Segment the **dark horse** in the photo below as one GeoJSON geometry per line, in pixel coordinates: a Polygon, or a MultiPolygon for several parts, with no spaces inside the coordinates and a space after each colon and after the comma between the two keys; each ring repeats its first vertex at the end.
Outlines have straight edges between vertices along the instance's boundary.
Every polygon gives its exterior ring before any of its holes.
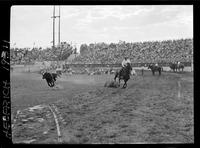
{"type": "Polygon", "coordinates": [[[51,73],[45,72],[43,75],[42,79],[46,79],[48,86],[53,87],[55,86],[55,82],[58,76],[61,76],[59,74],[55,73],[51,73]]]}
{"type": "Polygon", "coordinates": [[[180,68],[183,72],[184,66],[181,62],[180,64],[174,63],[170,63],[169,67],[173,70],[173,72],[181,71],[180,70],[180,68]]]}
{"type": "Polygon", "coordinates": [[[148,64],[148,69],[151,69],[153,75],[155,75],[155,72],[158,71],[159,73],[159,75],[161,75],[161,71],[163,71],[163,68],[160,66],[158,66],[151,64],[149,66],[148,64]]]}
{"type": "Polygon", "coordinates": [[[184,66],[181,62],[177,67],[180,72],[180,68],[181,69],[183,73],[184,66]]]}
{"type": "Polygon", "coordinates": [[[127,63],[127,66],[126,66],[119,71],[118,70],[115,74],[114,80],[116,81],[117,76],[119,80],[119,86],[120,84],[120,80],[123,79],[124,80],[124,84],[122,88],[126,88],[127,86],[127,82],[130,78],[130,73],[131,75],[132,68],[130,64],[131,63],[127,63]]]}
{"type": "Polygon", "coordinates": [[[173,72],[177,71],[177,64],[173,63],[169,63],[171,64],[169,66],[172,71],[173,69],[173,72]]]}

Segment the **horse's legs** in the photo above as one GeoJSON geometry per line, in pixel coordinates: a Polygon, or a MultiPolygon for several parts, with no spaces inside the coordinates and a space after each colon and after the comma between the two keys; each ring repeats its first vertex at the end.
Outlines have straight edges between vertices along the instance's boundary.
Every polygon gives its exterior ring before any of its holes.
{"type": "Polygon", "coordinates": [[[114,79],[115,82],[118,75],[116,72],[114,79]]]}
{"type": "Polygon", "coordinates": [[[127,86],[127,80],[124,80],[124,84],[122,88],[126,88],[127,86]]]}
{"type": "Polygon", "coordinates": [[[53,87],[54,86],[52,82],[48,82],[48,86],[53,87]]]}
{"type": "Polygon", "coordinates": [[[125,83],[125,80],[122,88],[125,88],[126,81],[125,83]]]}
{"type": "Polygon", "coordinates": [[[54,81],[51,81],[51,87],[54,87],[55,84],[54,81]]]}
{"type": "Polygon", "coordinates": [[[125,83],[125,89],[127,86],[127,80],[125,83]]]}
{"type": "Polygon", "coordinates": [[[47,80],[46,81],[49,87],[52,87],[50,82],[47,80]]]}

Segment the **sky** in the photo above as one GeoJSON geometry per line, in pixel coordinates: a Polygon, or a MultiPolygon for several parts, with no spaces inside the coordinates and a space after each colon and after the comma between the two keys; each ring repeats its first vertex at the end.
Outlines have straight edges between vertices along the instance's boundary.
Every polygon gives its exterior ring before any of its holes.
{"type": "MultiPolygon", "coordinates": [[[[61,14],[60,23],[61,35],[61,42],[67,42],[79,48],[81,44],[87,43],[86,44],[102,42],[109,43],[117,43],[120,41],[132,42],[149,41],[162,40],[186,38],[193,38],[193,5],[87,5],[78,6],[68,5],[60,6],[61,14]]],[[[45,6],[28,5],[26,6],[11,6],[11,20],[10,37],[11,47],[29,48],[38,47],[42,47],[44,48],[52,46],[53,34],[53,19],[51,18],[53,14],[53,6],[49,5],[45,6]]],[[[55,27],[55,43],[58,44],[58,19],[57,17],[55,27]]],[[[59,6],[56,6],[56,15],[58,15],[59,6]]]]}

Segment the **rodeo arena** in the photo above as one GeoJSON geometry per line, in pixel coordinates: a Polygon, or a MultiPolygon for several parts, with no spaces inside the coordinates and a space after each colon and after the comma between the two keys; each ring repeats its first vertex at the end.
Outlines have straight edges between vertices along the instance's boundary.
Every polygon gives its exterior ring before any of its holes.
{"type": "Polygon", "coordinates": [[[109,44],[103,42],[87,44],[82,44],[77,53],[77,47],[67,42],[62,42],[49,48],[10,48],[10,54],[11,70],[10,74],[11,82],[12,124],[12,139],[13,143],[34,144],[118,144],[175,143],[194,143],[193,90],[193,38],[186,38],[184,39],[137,42],[131,42],[121,41],[109,44]],[[124,58],[130,61],[121,66],[124,58]]]}

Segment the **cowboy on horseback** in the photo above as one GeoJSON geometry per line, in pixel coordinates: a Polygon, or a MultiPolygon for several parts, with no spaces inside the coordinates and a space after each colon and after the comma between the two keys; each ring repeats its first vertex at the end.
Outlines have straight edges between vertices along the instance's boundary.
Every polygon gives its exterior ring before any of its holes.
{"type": "Polygon", "coordinates": [[[131,63],[127,56],[125,56],[123,61],[122,62],[122,68],[120,69],[121,70],[116,72],[114,80],[116,81],[117,76],[119,79],[119,83],[120,85],[120,80],[123,79],[124,81],[123,89],[124,87],[125,89],[127,85],[127,81],[130,79],[130,75],[132,70],[131,63]]]}
{"type": "Polygon", "coordinates": [[[157,70],[159,73],[159,75],[161,75],[161,71],[163,71],[163,68],[162,67],[158,65],[158,63],[154,64],[149,64],[148,69],[151,69],[153,76],[157,70]]]}
{"type": "Polygon", "coordinates": [[[177,64],[179,68],[180,63],[179,60],[177,63],[177,64]]]}
{"type": "Polygon", "coordinates": [[[177,64],[176,68],[180,73],[180,69],[182,69],[183,72],[184,66],[181,62],[178,61],[177,64]]]}
{"type": "Polygon", "coordinates": [[[122,65],[122,69],[119,71],[122,72],[124,70],[127,65],[127,63],[131,64],[131,62],[129,58],[127,57],[129,56],[125,56],[121,64],[122,65]]]}
{"type": "Polygon", "coordinates": [[[128,65],[126,64],[128,63],[132,64],[131,63],[130,59],[128,59],[128,56],[125,56],[123,61],[122,62],[122,66],[123,68],[128,65]]]}

